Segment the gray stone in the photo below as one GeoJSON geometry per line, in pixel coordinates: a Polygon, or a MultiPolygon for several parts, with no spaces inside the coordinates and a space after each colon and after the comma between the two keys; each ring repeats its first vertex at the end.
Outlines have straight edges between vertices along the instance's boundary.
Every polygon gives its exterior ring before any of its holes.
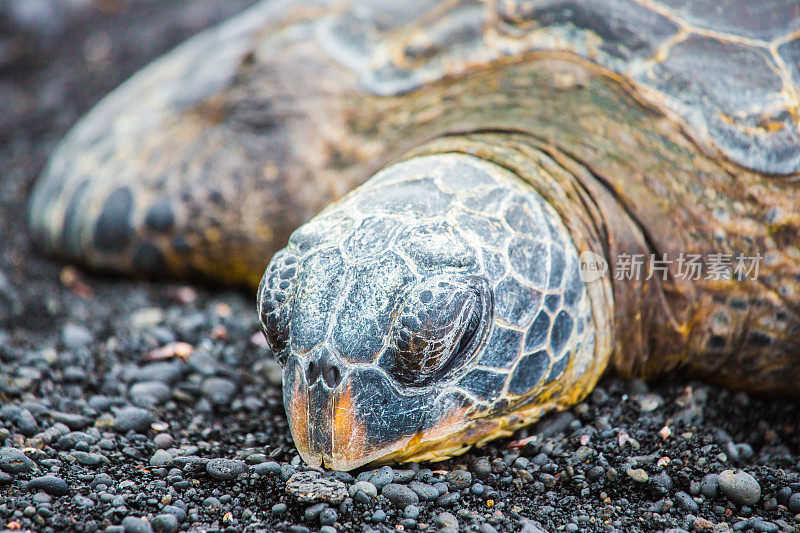
{"type": "Polygon", "coordinates": [[[71,430],[75,431],[84,429],[92,424],[92,420],[89,418],[79,414],[60,412],[52,412],[51,415],[54,421],[63,423],[71,430]]]}
{"type": "Polygon", "coordinates": [[[348,494],[345,484],[339,480],[322,478],[317,472],[296,472],[286,482],[286,492],[291,496],[301,503],[311,503],[326,502],[336,505],[344,501],[348,494]]]}
{"type": "Polygon", "coordinates": [[[34,461],[27,457],[20,449],[11,447],[0,448],[0,470],[10,474],[14,474],[32,472],[38,469],[34,461]]]}
{"type": "Polygon", "coordinates": [[[157,467],[166,467],[172,464],[172,457],[169,453],[162,449],[158,449],[151,458],[149,462],[150,466],[157,467]]]}
{"type": "Polygon", "coordinates": [[[153,414],[149,411],[145,409],[134,407],[126,407],[119,410],[116,414],[114,421],[114,427],[119,431],[123,433],[132,430],[139,433],[144,433],[148,431],[154,420],[153,414]]]}
{"type": "Polygon", "coordinates": [[[699,510],[699,506],[697,504],[687,493],[682,491],[678,491],[675,495],[675,499],[679,507],[683,509],[688,512],[695,513],[699,510]]]}
{"type": "Polygon", "coordinates": [[[700,486],[700,493],[707,498],[712,499],[717,497],[719,490],[719,476],[716,474],[707,474],[702,480],[700,486]]]}
{"type": "Polygon", "coordinates": [[[731,500],[737,503],[751,506],[757,504],[761,497],[761,488],[758,482],[751,475],[744,472],[736,472],[732,470],[725,470],[719,476],[719,486],[723,493],[731,500]]]}
{"type": "Polygon", "coordinates": [[[441,512],[437,517],[435,521],[436,525],[442,528],[449,528],[453,529],[458,530],[459,526],[459,523],[457,519],[452,513],[448,512],[441,512]]]}
{"type": "Polygon", "coordinates": [[[153,530],[150,523],[146,519],[132,516],[128,516],[123,519],[122,524],[125,533],[151,533],[153,530]]]}
{"type": "Polygon", "coordinates": [[[383,489],[387,485],[394,481],[394,470],[389,466],[385,466],[371,472],[367,479],[370,482],[379,490],[383,489]]]}
{"type": "Polygon", "coordinates": [[[800,493],[795,493],[789,497],[787,502],[787,506],[791,512],[796,513],[800,513],[800,493]]]}
{"type": "Polygon", "coordinates": [[[7,405],[0,408],[0,419],[9,421],[18,429],[20,433],[27,437],[31,437],[39,431],[39,427],[34,416],[28,409],[15,405],[7,405]]]}
{"type": "Polygon", "coordinates": [[[216,458],[209,461],[206,466],[207,471],[212,478],[224,481],[231,480],[246,472],[248,468],[245,461],[221,458],[216,458]]]}
{"type": "Polygon", "coordinates": [[[164,433],[160,433],[155,436],[153,440],[156,448],[164,450],[168,449],[173,446],[174,440],[170,434],[164,433]]]}
{"type": "Polygon", "coordinates": [[[429,484],[416,481],[412,481],[409,485],[409,488],[413,490],[422,500],[429,501],[433,501],[439,496],[439,492],[436,488],[429,484]]]}
{"type": "Polygon", "coordinates": [[[171,395],[171,389],[167,384],[161,381],[144,381],[133,384],[130,388],[129,392],[132,402],[139,407],[146,408],[152,407],[168,399],[171,395]]]}
{"type": "Polygon", "coordinates": [[[415,505],[419,503],[419,495],[410,488],[404,485],[394,483],[390,483],[383,487],[382,494],[384,496],[395,506],[402,509],[410,505],[415,505]]]}
{"type": "Polygon", "coordinates": [[[351,485],[349,490],[350,496],[354,496],[358,490],[362,491],[371,498],[375,498],[377,495],[377,487],[373,484],[367,481],[358,481],[351,485]]]}
{"type": "Polygon", "coordinates": [[[166,513],[155,516],[151,523],[153,530],[159,533],[173,533],[179,531],[179,523],[178,519],[175,515],[166,513]]]}
{"type": "Polygon", "coordinates": [[[69,493],[69,488],[66,482],[62,478],[51,475],[47,475],[31,479],[26,485],[26,490],[30,492],[35,492],[42,491],[54,496],[61,496],[69,493]]]}
{"type": "Polygon", "coordinates": [[[65,348],[73,351],[85,348],[94,341],[94,337],[90,331],[84,326],[70,323],[63,328],[61,338],[62,343],[65,348]]]}
{"type": "Polygon", "coordinates": [[[629,469],[625,472],[631,479],[639,483],[644,483],[648,481],[649,477],[647,473],[642,469],[629,469]]]}
{"type": "Polygon", "coordinates": [[[86,466],[97,466],[101,464],[106,464],[110,462],[108,458],[100,454],[94,453],[90,453],[78,451],[75,451],[71,453],[76,459],[79,464],[86,466]]]}
{"type": "Polygon", "coordinates": [[[472,477],[471,473],[465,470],[454,470],[449,472],[445,476],[445,480],[448,484],[451,490],[461,490],[470,486],[472,482],[472,477]]]}
{"type": "Polygon", "coordinates": [[[157,381],[169,384],[173,384],[181,379],[186,371],[186,363],[179,361],[162,361],[151,363],[138,368],[131,378],[131,382],[135,383],[153,381],[157,381]]]}
{"type": "Polygon", "coordinates": [[[224,378],[213,377],[205,380],[202,386],[202,391],[205,397],[213,404],[217,406],[225,406],[230,403],[237,389],[237,385],[231,380],[224,378]]]}

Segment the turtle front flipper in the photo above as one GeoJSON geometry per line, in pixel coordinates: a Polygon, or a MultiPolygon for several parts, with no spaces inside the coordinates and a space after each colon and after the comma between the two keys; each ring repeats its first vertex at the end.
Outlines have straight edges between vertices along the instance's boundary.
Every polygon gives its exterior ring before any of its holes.
{"type": "Polygon", "coordinates": [[[197,36],[134,76],[100,103],[71,131],[57,150],[33,194],[29,218],[36,244],[43,250],[99,269],[142,275],[198,276],[233,283],[257,284],[273,252],[285,244],[291,231],[353,186],[363,173],[354,168],[359,157],[338,146],[347,137],[339,109],[340,95],[354,84],[306,38],[312,24],[304,24],[303,16],[316,17],[312,9],[298,16],[291,2],[264,2],[226,23],[197,36]]]}

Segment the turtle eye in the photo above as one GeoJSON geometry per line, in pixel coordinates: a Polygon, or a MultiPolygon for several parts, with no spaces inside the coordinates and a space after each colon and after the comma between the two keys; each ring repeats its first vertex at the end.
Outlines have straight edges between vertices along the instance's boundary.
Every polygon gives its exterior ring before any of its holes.
{"type": "Polygon", "coordinates": [[[428,283],[413,290],[398,314],[392,334],[392,340],[380,363],[400,382],[409,385],[423,386],[443,377],[466,361],[474,353],[484,331],[488,309],[487,300],[480,287],[456,284],[444,281],[433,284],[428,283]]]}
{"type": "Polygon", "coordinates": [[[279,363],[284,364],[288,355],[289,341],[289,322],[292,307],[297,266],[297,259],[282,249],[274,255],[260,283],[257,298],[259,315],[263,331],[269,346],[279,363]]]}

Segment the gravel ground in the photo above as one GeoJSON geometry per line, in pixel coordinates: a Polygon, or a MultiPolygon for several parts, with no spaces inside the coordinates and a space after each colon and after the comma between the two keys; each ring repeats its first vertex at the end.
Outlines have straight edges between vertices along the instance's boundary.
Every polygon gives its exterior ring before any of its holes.
{"type": "Polygon", "coordinates": [[[32,249],[24,227],[25,200],[55,143],[85,110],[135,70],[188,35],[248,5],[248,0],[130,0],[126,1],[0,0],[0,527],[17,530],[198,531],[512,531],[797,531],[800,521],[800,408],[784,398],[755,398],[671,376],[654,385],[607,378],[585,403],[508,438],[445,463],[408,465],[349,474],[306,471],[292,445],[280,397],[280,369],[262,343],[251,295],[234,291],[101,277],[38,256],[32,249]]]}

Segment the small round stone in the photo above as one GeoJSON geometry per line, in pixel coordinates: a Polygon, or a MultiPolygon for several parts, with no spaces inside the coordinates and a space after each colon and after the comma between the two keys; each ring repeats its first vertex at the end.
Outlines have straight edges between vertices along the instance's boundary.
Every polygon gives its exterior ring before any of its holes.
{"type": "Polygon", "coordinates": [[[448,528],[458,530],[459,524],[458,520],[452,513],[448,512],[441,512],[437,517],[435,521],[436,525],[442,528],[448,528]]]}
{"type": "Polygon", "coordinates": [[[281,474],[281,465],[274,461],[266,461],[266,462],[255,465],[251,468],[253,472],[260,476],[266,475],[273,476],[281,474]]]}
{"type": "Polygon", "coordinates": [[[699,510],[699,507],[695,501],[686,493],[682,491],[680,491],[675,494],[675,498],[677,505],[683,509],[688,512],[695,513],[699,510]]]}
{"type": "Polygon", "coordinates": [[[153,530],[150,523],[145,519],[132,516],[128,516],[123,519],[122,524],[125,533],[151,533],[153,530]]]}
{"type": "Polygon", "coordinates": [[[136,407],[125,407],[118,411],[114,419],[114,427],[120,432],[125,433],[132,430],[138,433],[143,433],[147,432],[154,421],[154,415],[148,410],[136,407]]]}
{"type": "Polygon", "coordinates": [[[10,422],[26,437],[31,437],[37,433],[40,429],[36,419],[29,409],[24,408],[14,405],[7,405],[0,408],[0,420],[6,420],[10,422]]]}
{"type": "Polygon", "coordinates": [[[387,485],[394,481],[394,471],[390,466],[385,466],[371,473],[367,480],[370,482],[379,490],[383,489],[387,485]]]}
{"type": "Polygon", "coordinates": [[[631,479],[638,483],[644,483],[648,481],[649,477],[647,473],[642,469],[629,469],[625,472],[631,479]]]}
{"type": "Polygon", "coordinates": [[[207,471],[212,478],[219,480],[225,481],[234,479],[243,473],[247,471],[247,466],[244,461],[221,458],[216,458],[209,461],[206,466],[207,471]]]}
{"type": "Polygon", "coordinates": [[[12,447],[2,447],[0,450],[0,470],[10,474],[14,474],[28,472],[32,472],[36,470],[36,465],[33,460],[27,457],[20,449],[12,447]]]}
{"type": "Polygon", "coordinates": [[[795,493],[790,496],[787,501],[787,506],[791,512],[796,513],[800,513],[800,491],[799,493],[795,493]]]}
{"type": "Polygon", "coordinates": [[[51,475],[47,475],[31,479],[26,485],[26,491],[33,492],[42,491],[54,496],[61,496],[69,493],[69,488],[65,480],[59,477],[51,475]]]}
{"type": "Polygon", "coordinates": [[[700,486],[700,493],[707,498],[712,499],[717,497],[719,490],[719,476],[716,474],[707,474],[702,480],[700,486]]]}
{"type": "Polygon", "coordinates": [[[69,350],[77,350],[85,348],[94,341],[94,336],[87,328],[81,325],[69,323],[63,329],[61,339],[64,347],[69,350]]]}
{"type": "Polygon", "coordinates": [[[365,492],[361,490],[357,490],[352,497],[353,501],[360,504],[365,504],[369,503],[372,499],[372,497],[368,496],[365,492]]]}
{"type": "Polygon", "coordinates": [[[165,450],[173,446],[174,442],[172,436],[166,433],[160,433],[155,436],[153,440],[156,448],[160,449],[165,450]]]}
{"type": "Polygon", "coordinates": [[[355,495],[358,490],[362,491],[363,493],[371,498],[375,498],[377,495],[377,487],[373,484],[367,481],[357,481],[352,485],[350,487],[349,492],[351,496],[355,495]]]}
{"type": "Polygon", "coordinates": [[[653,484],[659,493],[663,494],[667,494],[672,491],[673,482],[669,475],[664,472],[660,472],[652,477],[653,484]]]}
{"type": "Polygon", "coordinates": [[[382,494],[395,506],[402,509],[410,505],[414,505],[419,503],[419,497],[413,490],[406,486],[394,483],[390,483],[382,489],[382,494]]]}
{"type": "Polygon", "coordinates": [[[162,510],[163,514],[169,514],[174,516],[179,522],[183,522],[186,518],[186,511],[182,508],[171,505],[166,505],[162,510]]]}
{"type": "Polygon", "coordinates": [[[164,467],[169,466],[172,462],[172,457],[169,453],[162,449],[158,449],[150,459],[149,464],[154,467],[164,467]]]}
{"type": "Polygon", "coordinates": [[[415,470],[405,469],[402,470],[398,469],[394,469],[394,477],[393,482],[402,484],[406,484],[410,481],[415,478],[416,474],[415,470]]]}
{"type": "Polygon", "coordinates": [[[445,479],[451,490],[461,490],[470,486],[472,482],[472,477],[471,473],[465,470],[454,470],[446,473],[445,479]]]}
{"type": "Polygon", "coordinates": [[[406,518],[415,519],[419,517],[421,510],[417,505],[409,505],[404,509],[403,514],[406,518]]]}
{"type": "Polygon", "coordinates": [[[459,500],[461,496],[459,492],[450,492],[440,495],[436,500],[436,505],[440,507],[449,507],[455,504],[459,500]]]}
{"type": "Polygon", "coordinates": [[[719,486],[722,492],[731,500],[737,503],[751,506],[756,504],[761,499],[761,488],[758,482],[751,475],[744,472],[736,472],[732,470],[725,470],[719,476],[719,486]]]}
{"type": "Polygon", "coordinates": [[[144,408],[152,407],[163,402],[169,398],[171,394],[171,389],[166,383],[159,381],[144,381],[133,384],[129,391],[132,401],[135,405],[144,408]]]}
{"type": "Polygon", "coordinates": [[[230,403],[237,389],[237,385],[231,380],[223,378],[212,377],[205,380],[202,387],[202,391],[205,397],[213,404],[217,406],[224,406],[230,403]]]}
{"type": "Polygon", "coordinates": [[[476,460],[475,460],[472,466],[476,476],[482,479],[486,477],[492,473],[491,465],[488,458],[482,457],[476,460]]]}
{"type": "Polygon", "coordinates": [[[754,518],[749,521],[752,529],[760,533],[777,533],[780,529],[778,525],[772,522],[766,521],[760,518],[754,518]]]}
{"type": "Polygon", "coordinates": [[[432,485],[425,483],[417,481],[413,481],[407,486],[412,490],[423,500],[428,501],[432,501],[436,499],[439,495],[439,491],[432,485]]]}
{"type": "Polygon", "coordinates": [[[319,521],[321,525],[326,526],[331,526],[335,524],[338,517],[336,510],[330,507],[327,507],[319,513],[319,521]]]}
{"type": "Polygon", "coordinates": [[[255,453],[247,456],[245,460],[247,464],[252,465],[260,464],[267,462],[268,458],[265,454],[255,453]]]}
{"type": "Polygon", "coordinates": [[[317,520],[321,512],[329,506],[325,503],[320,503],[309,506],[305,509],[304,514],[304,519],[308,524],[317,520]]]}
{"type": "Polygon", "coordinates": [[[76,459],[79,464],[86,466],[97,466],[103,463],[108,463],[109,461],[106,457],[100,454],[83,452],[84,451],[74,451],[72,454],[76,459]]]}
{"type": "Polygon", "coordinates": [[[166,513],[155,516],[151,523],[153,530],[159,533],[173,533],[179,530],[180,525],[178,519],[175,515],[166,513]]]}

